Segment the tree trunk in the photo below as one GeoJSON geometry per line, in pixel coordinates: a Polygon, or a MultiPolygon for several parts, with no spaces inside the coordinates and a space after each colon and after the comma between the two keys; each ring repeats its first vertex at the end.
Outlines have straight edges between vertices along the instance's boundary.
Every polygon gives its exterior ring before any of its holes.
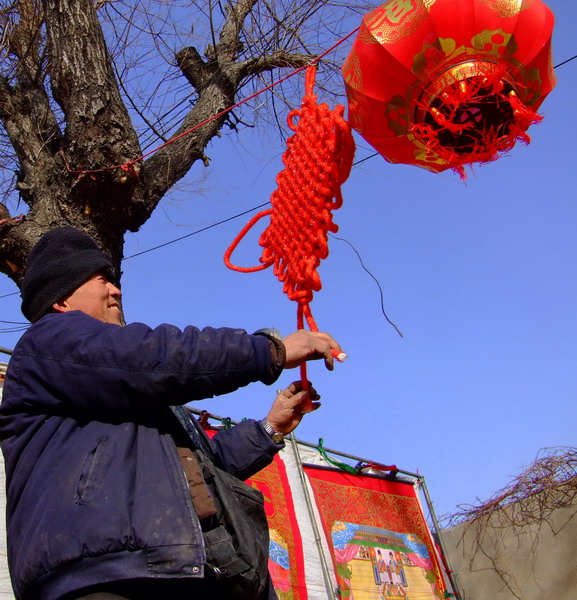
{"type": "MultiPolygon", "coordinates": [[[[114,69],[115,64],[107,48],[98,10],[107,4],[105,0],[18,0],[0,12],[0,23],[5,33],[0,62],[0,118],[7,147],[13,149],[7,160],[0,146],[0,159],[15,166],[15,187],[29,211],[25,215],[11,214],[6,206],[0,203],[0,270],[20,286],[28,254],[41,235],[54,227],[70,225],[88,233],[112,257],[119,280],[125,231],[136,231],[145,223],[168,190],[187,173],[197,160],[208,163],[204,148],[223,126],[227,118],[223,112],[232,107],[243,84],[261,73],[284,67],[300,67],[310,62],[311,52],[280,48],[278,44],[300,41],[290,30],[289,22],[267,13],[273,4],[255,14],[259,0],[237,0],[226,5],[218,19],[209,11],[212,44],[201,54],[195,47],[185,47],[175,55],[175,63],[190,85],[196,100],[180,123],[173,140],[144,160],[139,139],[125,103],[127,91],[114,69]],[[263,38],[260,50],[245,28],[247,19],[260,35],[272,24],[269,40],[263,38]],[[266,26],[255,25],[258,18],[270,19],[266,26]]],[[[299,26],[307,20],[290,7],[290,15],[299,26]]],[[[324,6],[324,0],[303,0],[304,5],[324,6]]],[[[137,11],[141,3],[125,3],[121,6],[137,11]]],[[[116,60],[123,53],[115,47],[116,60]]],[[[135,26],[129,19],[121,23],[135,26]]],[[[310,9],[302,6],[305,15],[310,9]]]]}

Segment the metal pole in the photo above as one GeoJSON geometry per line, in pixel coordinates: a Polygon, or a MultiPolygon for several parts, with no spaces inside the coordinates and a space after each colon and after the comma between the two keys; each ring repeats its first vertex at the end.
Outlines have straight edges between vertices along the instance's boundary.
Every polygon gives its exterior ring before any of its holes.
{"type": "MultiPolygon", "coordinates": [[[[327,453],[334,454],[338,456],[359,462],[366,463],[371,463],[375,461],[345,453],[332,449],[324,447],[324,449],[327,453]]],[[[418,479],[421,479],[421,475],[400,469],[395,468],[396,472],[408,476],[418,479]]],[[[299,444],[315,449],[319,448],[318,446],[309,442],[305,442],[301,440],[298,440],[299,444]]]]}
{"type": "MultiPolygon", "coordinates": [[[[372,463],[375,461],[349,454],[336,450],[324,447],[324,450],[328,453],[332,454],[358,462],[368,463],[372,463]]],[[[406,476],[421,480],[419,479],[423,478],[419,474],[396,468],[396,472],[406,476]]],[[[298,444],[314,449],[318,449],[318,445],[297,439],[292,432],[291,437],[294,437],[298,444]]],[[[216,415],[211,412],[208,417],[222,422],[227,418],[216,415]]],[[[187,408],[193,413],[199,415],[204,411],[192,408],[189,405],[187,408]]],[[[237,421],[231,421],[232,424],[237,424],[237,421]]]]}
{"type": "Polygon", "coordinates": [[[322,538],[319,531],[315,516],[314,509],[307,486],[307,482],[298,448],[298,444],[295,436],[292,433],[290,436],[291,444],[294,453],[298,471],[312,527],[315,540],[318,550],[326,588],[327,592],[329,598],[336,597],[335,590],[333,590],[329,569],[324,552],[322,542],[322,538]]]}
{"type": "Polygon", "coordinates": [[[436,531],[439,545],[440,545],[443,556],[446,566],[445,570],[450,582],[456,600],[461,600],[460,591],[454,578],[448,555],[442,537],[440,528],[432,503],[425,481],[424,477],[420,477],[420,484],[424,494],[428,509],[436,531]]]}

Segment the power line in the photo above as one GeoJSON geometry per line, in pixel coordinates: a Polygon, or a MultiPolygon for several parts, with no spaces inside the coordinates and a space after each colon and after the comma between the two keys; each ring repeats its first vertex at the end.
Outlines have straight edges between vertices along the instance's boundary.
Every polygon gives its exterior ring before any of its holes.
{"type": "MultiPolygon", "coordinates": [[[[227,218],[185,235],[129,256],[123,259],[126,260],[145,254],[193,236],[242,216],[254,211],[262,208],[270,204],[270,200],[266,202],[234,215],[227,218]]],[[[379,154],[376,152],[368,156],[353,163],[353,167],[379,154]]]]}
{"type": "Polygon", "coordinates": [[[19,294],[19,292],[14,292],[12,293],[11,293],[0,296],[0,299],[12,296],[19,294]]]}
{"type": "Polygon", "coordinates": [[[554,66],[555,69],[568,63],[575,59],[577,59],[577,55],[574,55],[574,56],[561,62],[554,66]]]}
{"type": "Polygon", "coordinates": [[[180,237],[134,254],[124,258],[124,260],[132,259],[133,258],[172,244],[174,243],[193,236],[242,216],[261,208],[265,207],[270,202],[266,202],[242,212],[212,224],[180,237]]]}
{"type": "MultiPolygon", "coordinates": [[[[268,205],[271,202],[266,202],[237,214],[190,233],[134,254],[124,258],[124,260],[131,259],[156,250],[173,244],[184,239],[191,237],[245,215],[268,205]]],[[[352,166],[356,166],[378,155],[378,151],[354,162],[352,166]]],[[[576,59],[577,59],[577,54],[553,66],[556,69],[576,59]]],[[[17,295],[20,292],[15,292],[0,296],[1,299],[17,295]]],[[[296,72],[291,74],[292,75],[299,71],[298,69],[296,72]]],[[[340,42],[345,40],[340,40],[340,42]]]]}
{"type": "MultiPolygon", "coordinates": [[[[236,214],[190,233],[168,241],[158,245],[128,256],[123,258],[123,260],[128,260],[148,253],[173,244],[221,225],[254,211],[265,207],[270,204],[270,200],[266,202],[236,214]]],[[[379,153],[374,153],[353,163],[353,167],[377,155],[379,153]]],[[[1,295],[0,299],[18,295],[20,292],[14,292],[5,295],[1,295]]]]}
{"type": "MultiPolygon", "coordinates": [[[[271,202],[267,202],[250,209],[242,213],[230,217],[222,221],[213,224],[204,228],[159,245],[128,257],[126,259],[135,257],[172,244],[222,224],[253,211],[261,208],[269,204],[271,202]]],[[[380,152],[375,152],[367,156],[354,162],[352,166],[356,166],[378,155],[380,152]]],[[[555,69],[568,63],[577,58],[577,54],[573,57],[569,58],[554,66],[555,69]]]]}

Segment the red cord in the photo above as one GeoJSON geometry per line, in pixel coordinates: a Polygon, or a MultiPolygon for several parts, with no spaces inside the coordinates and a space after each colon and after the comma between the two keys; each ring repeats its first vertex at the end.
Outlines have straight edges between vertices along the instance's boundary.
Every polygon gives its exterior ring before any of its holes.
{"type": "Polygon", "coordinates": [[[20,222],[25,219],[25,214],[21,214],[15,217],[0,219],[0,225],[4,225],[9,223],[12,224],[16,224],[20,222]]]}
{"type": "MultiPolygon", "coordinates": [[[[341,186],[348,177],[351,170],[355,147],[350,127],[343,117],[344,107],[339,104],[332,112],[325,103],[318,104],[314,89],[316,66],[309,66],[305,79],[305,92],[301,108],[290,112],[287,118],[288,125],[295,132],[287,141],[287,148],[282,158],[284,169],[276,176],[277,188],[271,195],[271,208],[254,216],[233,241],[224,256],[225,264],[231,269],[243,272],[251,272],[264,269],[272,265],[274,273],[283,284],[283,290],[290,300],[298,302],[297,327],[303,329],[305,319],[311,331],[318,331],[309,304],[312,300],[314,291],[319,291],[322,286],[317,269],[322,259],[328,256],[328,232],[338,232],[338,226],[332,221],[332,211],[342,206],[341,186]],[[251,227],[263,216],[270,216],[270,224],[261,235],[259,243],[263,248],[259,266],[246,268],[233,265],[230,260],[232,252],[251,227]]],[[[307,390],[306,363],[301,366],[302,386],[307,390]]]]}
{"type": "MultiPolygon", "coordinates": [[[[129,161],[125,163],[97,169],[74,170],[69,165],[63,152],[60,153],[64,161],[67,172],[76,175],[78,180],[87,175],[118,169],[131,172],[138,179],[138,171],[133,166],[142,161],[149,156],[193,132],[214,120],[217,119],[261,94],[269,90],[304,70],[309,68],[308,64],[295,69],[283,77],[262,88],[231,106],[208,118],[202,122],[181,133],[170,139],[166,142],[133,160],[129,161]]],[[[360,27],[357,27],[339,40],[319,55],[311,59],[310,66],[315,65],[321,61],[324,57],[359,31],[360,27]]]]}

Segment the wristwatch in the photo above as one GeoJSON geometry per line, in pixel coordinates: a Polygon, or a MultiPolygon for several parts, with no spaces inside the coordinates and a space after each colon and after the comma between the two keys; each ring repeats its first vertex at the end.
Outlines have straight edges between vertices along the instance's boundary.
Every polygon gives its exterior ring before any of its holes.
{"type": "Polygon", "coordinates": [[[259,422],[275,444],[280,444],[284,442],[284,434],[281,433],[275,430],[265,418],[259,422]]]}
{"type": "Polygon", "coordinates": [[[253,335],[263,335],[265,336],[274,338],[281,341],[283,340],[283,337],[279,330],[275,328],[261,328],[253,333],[253,335]]]}

